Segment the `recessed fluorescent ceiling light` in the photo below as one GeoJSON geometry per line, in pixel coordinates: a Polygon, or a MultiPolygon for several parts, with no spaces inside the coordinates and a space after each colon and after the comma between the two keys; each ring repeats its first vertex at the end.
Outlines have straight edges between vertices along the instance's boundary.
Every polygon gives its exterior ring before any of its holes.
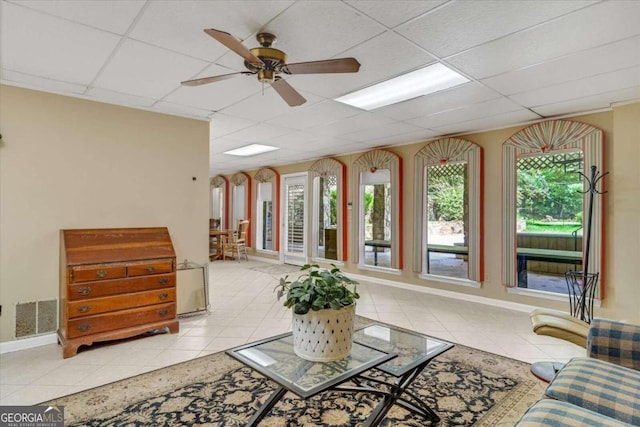
{"type": "Polygon", "coordinates": [[[399,76],[337,98],[334,100],[365,110],[371,110],[446,89],[468,82],[467,78],[439,63],[431,65],[399,76]]]}
{"type": "Polygon", "coordinates": [[[253,144],[245,146],[239,148],[224,152],[224,154],[239,156],[251,156],[279,149],[278,147],[269,146],[257,144],[253,144]]]}

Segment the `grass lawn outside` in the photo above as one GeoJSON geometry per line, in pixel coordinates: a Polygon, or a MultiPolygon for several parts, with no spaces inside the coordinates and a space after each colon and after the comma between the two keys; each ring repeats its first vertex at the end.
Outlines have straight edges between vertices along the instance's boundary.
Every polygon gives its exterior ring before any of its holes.
{"type": "Polygon", "coordinates": [[[528,220],[526,223],[526,227],[525,232],[548,233],[566,234],[570,234],[574,231],[579,228],[578,235],[582,235],[582,224],[578,222],[554,222],[534,221],[528,220]]]}

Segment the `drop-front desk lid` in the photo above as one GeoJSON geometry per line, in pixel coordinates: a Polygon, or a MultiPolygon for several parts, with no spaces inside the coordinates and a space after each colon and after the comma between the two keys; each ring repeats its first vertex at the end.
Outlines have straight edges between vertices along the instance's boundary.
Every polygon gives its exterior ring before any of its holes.
{"type": "Polygon", "coordinates": [[[81,229],[61,230],[61,242],[66,258],[66,265],[78,265],[94,263],[101,263],[142,260],[175,257],[175,253],[167,227],[158,227],[156,228],[123,228],[101,229],[81,229]]]}

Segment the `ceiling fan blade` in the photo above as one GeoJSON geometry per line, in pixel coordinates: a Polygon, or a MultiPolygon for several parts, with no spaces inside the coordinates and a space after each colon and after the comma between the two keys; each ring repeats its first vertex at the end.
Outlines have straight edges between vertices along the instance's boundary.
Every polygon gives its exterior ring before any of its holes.
{"type": "Polygon", "coordinates": [[[259,66],[263,66],[265,64],[256,56],[236,38],[230,34],[226,32],[213,29],[205,29],[204,31],[219,42],[245,59],[249,63],[259,66]]]}
{"type": "Polygon", "coordinates": [[[232,78],[238,75],[254,75],[250,72],[236,72],[233,73],[222,75],[201,78],[189,80],[181,82],[182,85],[189,86],[198,86],[219,81],[227,79],[232,78]]]}
{"type": "Polygon", "coordinates": [[[335,59],[287,64],[286,68],[289,74],[303,74],[326,73],[354,73],[359,71],[360,63],[354,58],[341,58],[335,59]]]}
{"type": "Polygon", "coordinates": [[[298,106],[303,104],[307,101],[302,95],[295,90],[292,86],[287,83],[285,79],[277,78],[275,82],[271,84],[274,89],[285,101],[290,106],[298,106]]]}

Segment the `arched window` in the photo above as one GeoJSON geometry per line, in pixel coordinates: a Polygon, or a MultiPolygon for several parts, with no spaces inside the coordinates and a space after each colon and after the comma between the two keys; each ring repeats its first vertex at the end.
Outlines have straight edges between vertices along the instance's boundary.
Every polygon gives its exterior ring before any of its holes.
{"type": "Polygon", "coordinates": [[[335,159],[328,158],[319,160],[312,164],[309,170],[309,176],[312,181],[313,195],[311,199],[312,224],[312,258],[343,261],[347,258],[346,242],[346,208],[345,181],[346,166],[335,159]]]}
{"type": "Polygon", "coordinates": [[[272,169],[268,168],[262,168],[254,176],[254,181],[256,181],[256,249],[260,251],[278,251],[279,247],[279,225],[280,221],[279,208],[280,177],[278,173],[272,169]]]}
{"type": "MultiPolygon", "coordinates": [[[[503,145],[503,246],[504,262],[502,274],[503,283],[510,287],[527,287],[528,263],[569,264],[565,268],[573,267],[579,269],[582,262],[581,256],[585,253],[585,241],[579,237],[582,221],[586,221],[588,205],[577,191],[586,190],[585,181],[578,180],[578,189],[570,191],[573,195],[577,192],[582,206],[581,212],[573,218],[566,217],[564,212],[568,210],[568,203],[557,198],[542,179],[549,180],[542,175],[525,180],[524,169],[530,169],[533,163],[554,164],[563,169],[572,162],[579,161],[579,171],[589,177],[592,165],[602,172],[603,164],[603,131],[585,123],[563,120],[551,120],[529,126],[511,136],[503,145]],[[523,208],[528,197],[533,199],[538,212],[545,204],[554,203],[558,214],[546,213],[541,222],[549,223],[579,221],[575,229],[575,248],[556,247],[556,243],[547,237],[538,245],[522,242],[521,230],[528,225],[536,209],[530,209],[523,213],[523,208]],[[536,200],[525,191],[525,186],[529,181],[539,194],[536,200]]],[[[592,218],[591,241],[589,256],[590,273],[597,272],[603,277],[602,267],[603,249],[602,221],[603,197],[595,197],[592,218]]],[[[568,188],[576,183],[566,183],[568,188]]],[[[601,279],[599,289],[604,289],[601,279]]],[[[600,292],[596,297],[603,297],[600,292]]]]}
{"type": "MultiPolygon", "coordinates": [[[[231,187],[231,203],[232,211],[231,216],[232,222],[228,227],[234,229],[238,227],[238,222],[247,219],[251,220],[251,179],[245,172],[240,172],[233,175],[230,180],[231,187]]],[[[247,235],[246,247],[251,247],[251,231],[252,225],[250,223],[247,235]]]]}
{"type": "Polygon", "coordinates": [[[482,148],[476,144],[460,138],[444,138],[428,143],[415,156],[415,178],[416,198],[414,220],[415,237],[414,242],[414,271],[431,278],[443,277],[471,281],[473,286],[478,286],[483,279],[482,196],[482,148]]]}
{"type": "Polygon", "coordinates": [[[354,253],[354,260],[360,268],[399,270],[403,268],[402,227],[402,178],[401,174],[402,160],[398,155],[386,150],[373,150],[363,154],[354,163],[354,197],[358,197],[354,212],[354,239],[357,249],[354,253]]]}
{"type": "Polygon", "coordinates": [[[220,175],[210,178],[211,199],[210,210],[210,218],[218,223],[220,229],[226,229],[229,223],[228,212],[228,182],[226,178],[220,175]]]}

